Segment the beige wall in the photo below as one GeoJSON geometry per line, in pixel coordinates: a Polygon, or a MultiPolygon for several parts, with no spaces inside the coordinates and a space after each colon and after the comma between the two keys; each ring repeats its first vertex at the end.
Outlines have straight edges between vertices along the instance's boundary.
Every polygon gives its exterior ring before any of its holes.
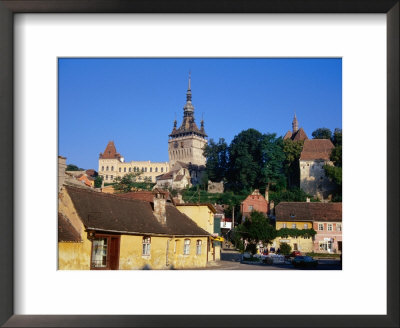
{"type": "Polygon", "coordinates": [[[197,165],[206,165],[206,159],[203,155],[203,147],[207,144],[207,140],[201,137],[197,136],[185,136],[183,137],[173,138],[168,141],[168,146],[169,160],[171,167],[178,161],[186,163],[192,162],[190,163],[197,165]],[[175,147],[175,143],[177,143],[177,147],[175,147]]]}
{"type": "Polygon", "coordinates": [[[309,194],[319,199],[328,199],[330,194],[333,190],[334,185],[325,175],[325,171],[323,167],[325,164],[329,165],[333,165],[333,162],[329,161],[306,161],[302,160],[300,163],[300,188],[309,194]]]}
{"type": "Polygon", "coordinates": [[[111,183],[117,176],[122,177],[129,173],[134,173],[134,168],[138,168],[141,173],[143,168],[145,171],[138,178],[139,183],[145,177],[150,177],[152,182],[156,182],[156,177],[165,173],[169,171],[169,162],[160,162],[140,161],[122,162],[117,159],[99,159],[99,166],[98,170],[99,174],[104,177],[104,182],[111,183]]]}

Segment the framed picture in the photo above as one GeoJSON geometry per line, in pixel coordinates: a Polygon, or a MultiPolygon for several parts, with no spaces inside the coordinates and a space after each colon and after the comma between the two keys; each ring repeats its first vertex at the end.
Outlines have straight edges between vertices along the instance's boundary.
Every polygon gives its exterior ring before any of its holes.
{"type": "MultiPolygon", "coordinates": [[[[6,326],[161,326],[165,325],[184,326],[215,325],[250,326],[377,326],[398,326],[398,213],[399,97],[398,93],[399,75],[399,1],[313,1],[301,4],[295,0],[270,2],[244,1],[186,4],[179,0],[167,4],[161,1],[138,2],[98,1],[87,3],[63,1],[0,1],[1,36],[0,68],[1,72],[1,145],[0,172],[4,187],[1,191],[0,250],[3,261],[0,277],[0,323],[6,326]],[[242,288],[251,278],[248,273],[238,274],[231,271],[204,274],[168,271],[160,275],[151,271],[132,274],[127,270],[114,282],[116,299],[122,295],[127,307],[116,308],[117,300],[104,311],[103,305],[85,301],[93,295],[93,289],[103,282],[103,290],[110,290],[111,273],[100,270],[91,273],[92,284],[87,283],[88,276],[82,271],[78,275],[58,273],[56,281],[29,275],[35,272],[56,271],[53,260],[57,253],[49,245],[56,239],[47,237],[56,226],[44,227],[43,222],[51,222],[55,196],[52,187],[56,178],[55,165],[44,164],[45,172],[38,171],[40,161],[52,161],[57,144],[52,136],[58,134],[53,117],[48,120],[45,110],[39,109],[31,78],[25,83],[20,72],[33,63],[24,57],[24,49],[33,49],[19,41],[35,42],[35,47],[49,50],[48,56],[38,57],[36,63],[43,71],[34,77],[39,87],[50,90],[48,99],[42,99],[43,108],[55,108],[57,57],[79,56],[88,57],[118,57],[117,44],[122,44],[124,25],[131,18],[126,15],[119,16],[118,36],[113,44],[111,14],[135,14],[134,21],[142,24],[133,37],[137,49],[133,56],[183,57],[232,56],[240,57],[267,56],[264,49],[253,47],[258,44],[265,47],[264,37],[256,32],[264,20],[273,20],[276,33],[265,36],[272,43],[291,40],[292,55],[300,57],[344,57],[344,104],[356,106],[357,102],[347,100],[350,89],[356,98],[386,94],[386,102],[371,100],[380,110],[375,111],[369,107],[364,110],[365,117],[356,120],[344,109],[344,124],[351,128],[371,130],[372,123],[381,129],[371,142],[380,159],[373,162],[373,168],[386,171],[387,182],[379,175],[371,181],[360,180],[363,192],[371,185],[376,207],[367,209],[371,195],[354,192],[344,208],[347,216],[368,225],[374,217],[380,219],[379,225],[360,228],[363,233],[374,231],[381,235],[364,238],[359,248],[355,247],[357,239],[349,249],[357,249],[345,261],[342,276],[301,274],[302,281],[296,284],[296,290],[304,285],[313,286],[307,293],[296,293],[296,303],[291,297],[288,288],[277,275],[257,275],[249,290],[252,302],[246,298],[242,288]],[[346,33],[355,40],[359,37],[361,50],[382,68],[382,53],[386,52],[387,75],[370,66],[368,72],[372,77],[370,84],[375,86],[374,79],[387,87],[371,89],[360,83],[363,87],[349,89],[351,58],[326,43],[332,35],[326,24],[307,46],[318,44],[312,51],[305,51],[304,45],[290,37],[298,26],[304,35],[315,33],[305,27],[300,17],[312,13],[341,14],[382,13],[371,30],[362,20],[352,21],[352,16],[341,16],[343,27],[336,30],[341,43],[352,43],[341,38],[346,33]],[[22,139],[29,135],[34,130],[50,143],[27,148],[31,165],[21,164],[22,139]],[[346,282],[356,287],[359,304],[353,312],[344,310],[346,299],[353,299],[354,295],[345,293],[340,284],[349,277],[354,280],[346,282]],[[188,29],[165,27],[170,18],[162,15],[169,13],[203,13],[199,15],[173,16],[176,21],[187,19],[188,29]],[[54,30],[43,29],[52,15],[15,15],[20,13],[59,13],[52,18],[72,30],[68,37],[56,23],[54,30]],[[373,58],[365,53],[371,48],[364,48],[369,33],[369,40],[381,40],[372,46],[382,50],[373,58]],[[360,275],[360,265],[366,265],[365,277],[371,277],[371,272],[378,272],[374,277],[387,278],[367,284],[360,275]],[[384,301],[375,312],[365,303],[368,295],[384,301]],[[21,240],[38,254],[35,258],[21,256],[21,240]],[[71,13],[109,13],[101,16],[76,16],[72,23],[67,21],[71,13]],[[379,255],[378,247],[385,256],[379,263],[368,263],[368,254],[379,255]],[[42,79],[48,72],[44,66],[51,60],[53,80],[42,79]],[[23,112],[16,109],[32,101],[34,112],[23,112]],[[65,292],[75,282],[76,300],[71,299],[65,292]],[[48,299],[32,304],[32,297],[42,292],[48,299]],[[267,284],[272,281],[282,282],[282,293],[267,284]],[[321,292],[321,281],[329,280],[330,292],[321,292]],[[226,284],[207,283],[227,276],[232,277],[226,284]],[[156,41],[156,47],[146,53],[144,49],[149,40],[156,41]],[[233,16],[206,16],[212,13],[238,13],[233,16]],[[96,52],[103,39],[107,44],[103,53],[96,52]],[[50,306],[58,296],[63,309],[50,306]],[[244,22],[240,18],[250,13],[256,14],[244,22]],[[82,49],[78,53],[70,47],[71,42],[82,49]],[[60,47],[56,54],[49,51],[54,44],[60,47]],[[40,41],[35,36],[45,33],[47,37],[40,41]],[[288,19],[283,13],[299,14],[288,19]],[[228,51],[216,53],[223,45],[228,51]],[[222,35],[226,38],[213,38],[211,34],[222,35]],[[208,47],[217,51],[199,51],[208,47]],[[14,220],[22,216],[30,221],[14,220]],[[280,304],[286,298],[291,305],[280,304]],[[171,44],[178,46],[174,51],[170,49],[171,44]],[[170,282],[167,287],[162,281],[166,279],[170,282]],[[342,293],[335,296],[333,290],[338,290],[342,293]],[[158,36],[165,33],[164,42],[158,36]],[[24,87],[27,96],[21,97],[24,87]],[[386,34],[386,45],[381,36],[386,34]],[[379,242],[368,242],[375,237],[379,242]],[[123,295],[124,288],[130,295],[123,295]],[[158,13],[156,19],[150,13],[158,13]],[[30,233],[40,237],[33,239],[30,233]],[[361,126],[353,124],[359,120],[361,126]]],[[[357,176],[358,165],[348,160],[348,175],[357,176]]],[[[343,239],[351,240],[357,226],[353,221],[343,239]]],[[[369,75],[361,69],[357,78],[366,81],[369,75]]],[[[360,145],[354,152],[367,150],[366,145],[360,145]]],[[[333,14],[325,18],[335,26],[333,14]]],[[[129,41],[126,37],[126,49],[132,49],[129,41]]],[[[272,49],[270,57],[280,57],[272,49]]],[[[348,159],[355,155],[348,152],[348,159]]],[[[347,140],[356,140],[353,135],[347,140]]]]}

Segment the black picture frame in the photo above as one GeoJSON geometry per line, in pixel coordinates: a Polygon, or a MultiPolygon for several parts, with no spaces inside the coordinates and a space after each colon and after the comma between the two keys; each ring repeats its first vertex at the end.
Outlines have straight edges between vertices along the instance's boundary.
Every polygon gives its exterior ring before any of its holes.
{"type": "Polygon", "coordinates": [[[110,326],[125,327],[151,327],[156,326],[193,327],[203,326],[216,327],[385,327],[399,327],[399,184],[399,87],[399,13],[400,9],[399,0],[272,0],[268,1],[256,0],[202,0],[198,1],[176,0],[91,0],[87,1],[61,0],[40,0],[36,1],[0,0],[0,150],[0,180],[3,184],[0,193],[0,323],[6,327],[106,327],[110,326]],[[13,17],[15,13],[385,13],[387,17],[387,315],[308,315],[304,316],[294,315],[281,316],[275,315],[264,315],[238,316],[228,315],[206,316],[198,315],[194,316],[182,315],[165,316],[123,315],[119,316],[61,315],[14,315],[13,278],[13,210],[14,190],[13,186],[14,166],[13,123],[13,17]]]}

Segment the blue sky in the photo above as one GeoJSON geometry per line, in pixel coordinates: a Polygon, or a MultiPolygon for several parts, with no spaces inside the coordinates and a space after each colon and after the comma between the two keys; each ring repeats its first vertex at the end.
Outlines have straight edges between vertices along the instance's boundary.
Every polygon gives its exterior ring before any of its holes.
{"type": "Polygon", "coordinates": [[[72,163],[86,169],[91,168],[98,169],[98,157],[110,140],[114,141],[118,152],[125,157],[125,161],[137,160],[168,161],[168,135],[171,131],[175,117],[179,126],[182,120],[187,88],[189,69],[192,76],[192,101],[195,108],[195,116],[198,126],[203,115],[206,133],[215,140],[223,137],[228,143],[242,130],[253,128],[263,133],[275,133],[281,137],[290,129],[294,113],[308,136],[317,128],[326,127],[332,129],[342,127],[342,59],[215,59],[193,58],[156,59],[116,58],[93,59],[63,58],[59,60],[59,155],[67,157],[67,164],[72,163]]]}

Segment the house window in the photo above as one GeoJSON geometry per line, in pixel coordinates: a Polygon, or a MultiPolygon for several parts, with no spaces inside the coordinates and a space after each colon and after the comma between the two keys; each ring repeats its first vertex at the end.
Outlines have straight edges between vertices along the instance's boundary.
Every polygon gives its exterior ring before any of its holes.
{"type": "Polygon", "coordinates": [[[126,172],[126,167],[124,167],[124,172],[126,172]]]}
{"type": "Polygon", "coordinates": [[[144,172],[144,167],[142,167],[141,171],[144,172]]]}
{"type": "Polygon", "coordinates": [[[105,178],[105,180],[108,180],[108,175],[106,175],[105,178]]]}
{"type": "Polygon", "coordinates": [[[121,172],[121,168],[119,168],[119,172],[121,172]]]}
{"type": "Polygon", "coordinates": [[[296,229],[296,224],[294,222],[292,225],[293,230],[294,229],[296,229]]]}
{"type": "Polygon", "coordinates": [[[318,229],[319,231],[323,231],[324,229],[324,225],[321,223],[318,224],[318,229]]]}
{"type": "Polygon", "coordinates": [[[101,170],[104,171],[104,167],[103,165],[101,170]]]}
{"type": "Polygon", "coordinates": [[[156,166],[155,171],[156,172],[158,172],[158,168],[156,166]]]}
{"type": "Polygon", "coordinates": [[[109,169],[108,165],[106,168],[106,171],[110,170],[109,169]]]}
{"type": "Polygon", "coordinates": [[[143,237],[142,246],[142,255],[144,256],[148,256],[150,255],[151,239],[150,237],[143,237]]]}
{"type": "Polygon", "coordinates": [[[333,224],[328,224],[327,226],[327,230],[330,231],[334,230],[333,229],[333,224]]]}
{"type": "Polygon", "coordinates": [[[337,223],[336,226],[336,230],[338,231],[342,231],[342,224],[341,223],[337,223]]]}
{"type": "Polygon", "coordinates": [[[129,167],[129,172],[131,172],[131,167],[129,167]]]}
{"type": "Polygon", "coordinates": [[[147,167],[145,167],[145,172],[147,172],[147,167]]]}
{"type": "Polygon", "coordinates": [[[189,239],[185,239],[184,242],[184,247],[183,254],[185,255],[189,255],[190,249],[190,241],[189,239]]]}
{"type": "Polygon", "coordinates": [[[201,248],[202,242],[201,240],[197,240],[196,245],[196,255],[201,255],[201,248]]]}
{"type": "Polygon", "coordinates": [[[161,172],[163,172],[163,168],[161,168],[161,172]]]}
{"type": "Polygon", "coordinates": [[[283,228],[287,228],[287,224],[285,223],[283,223],[282,226],[283,228]]]}
{"type": "Polygon", "coordinates": [[[308,229],[308,224],[304,224],[304,229],[308,229]]]}
{"type": "Polygon", "coordinates": [[[111,175],[110,178],[110,180],[113,180],[113,175],[111,175]]]}
{"type": "Polygon", "coordinates": [[[105,268],[107,265],[107,256],[108,238],[97,238],[99,239],[94,239],[92,243],[92,255],[91,266],[94,268],[105,268]]]}
{"type": "Polygon", "coordinates": [[[249,205],[248,208],[249,211],[253,211],[253,205],[249,205]]]}
{"type": "Polygon", "coordinates": [[[152,167],[150,167],[150,172],[152,172],[152,167]]]}
{"type": "Polygon", "coordinates": [[[111,171],[114,171],[114,167],[112,165],[111,167],[111,171]]]}
{"type": "Polygon", "coordinates": [[[103,236],[96,235],[92,242],[92,246],[90,264],[90,269],[98,269],[117,270],[119,267],[119,254],[120,236],[101,235],[103,236]]]}

